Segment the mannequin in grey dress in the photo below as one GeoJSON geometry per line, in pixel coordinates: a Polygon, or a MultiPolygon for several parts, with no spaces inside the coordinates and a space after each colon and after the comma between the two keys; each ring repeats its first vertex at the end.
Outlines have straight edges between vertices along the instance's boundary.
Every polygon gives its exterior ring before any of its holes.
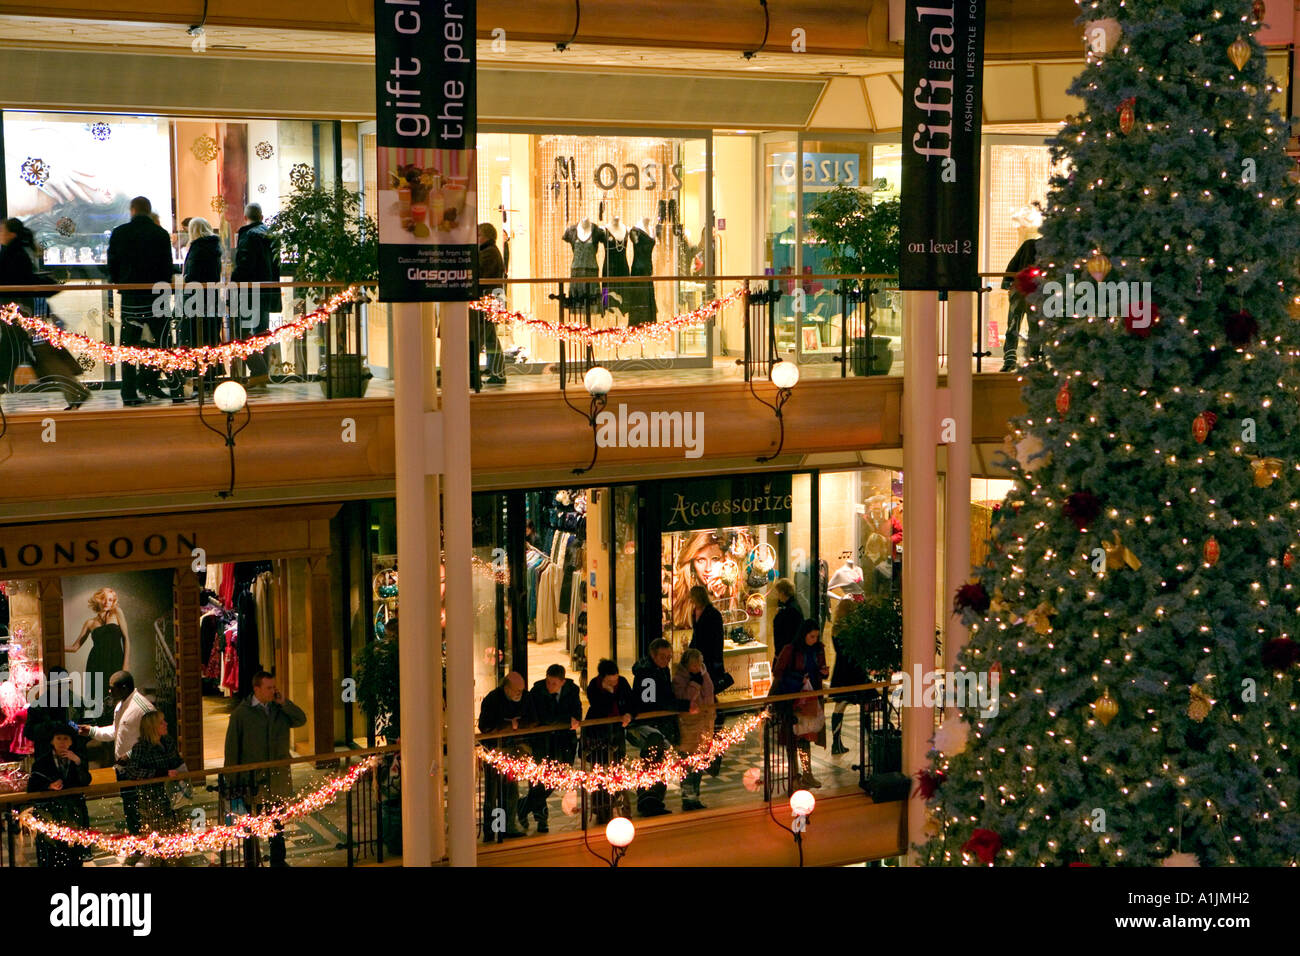
{"type": "MultiPolygon", "coordinates": [[[[596,253],[597,247],[604,244],[606,240],[605,232],[588,217],[584,217],[581,221],[567,228],[562,237],[563,241],[570,244],[573,250],[573,256],[570,273],[576,280],[591,277],[598,277],[600,273],[596,253]]],[[[589,297],[596,298],[599,294],[599,284],[588,282],[575,281],[570,284],[569,294],[575,298],[589,297]]]]}

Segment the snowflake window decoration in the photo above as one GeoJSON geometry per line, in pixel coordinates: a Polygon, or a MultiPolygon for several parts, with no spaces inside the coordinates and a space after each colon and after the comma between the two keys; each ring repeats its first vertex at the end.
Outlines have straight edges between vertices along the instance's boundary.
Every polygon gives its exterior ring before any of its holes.
{"type": "Polygon", "coordinates": [[[82,370],[87,372],[93,369],[97,363],[97,359],[92,355],[88,353],[80,353],[76,358],[78,365],[82,370]]]}
{"type": "Polygon", "coordinates": [[[202,163],[209,163],[216,159],[219,151],[217,143],[213,137],[206,135],[201,135],[195,139],[190,148],[192,154],[202,163]]]}
{"type": "Polygon", "coordinates": [[[58,219],[56,223],[56,229],[59,234],[64,237],[72,237],[76,232],[76,224],[74,220],[66,216],[58,219]]]}
{"type": "Polygon", "coordinates": [[[272,144],[267,141],[260,141],[255,148],[255,153],[257,157],[263,160],[269,160],[274,156],[275,150],[272,144]]]}
{"type": "Polygon", "coordinates": [[[263,183],[258,185],[257,190],[260,194],[265,194],[267,191],[267,185],[263,183]]]}
{"type": "Polygon", "coordinates": [[[227,206],[227,201],[222,195],[216,195],[211,198],[210,205],[214,212],[219,213],[223,213],[227,206]]]}
{"type": "Polygon", "coordinates": [[[32,186],[42,186],[49,180],[50,170],[49,164],[42,159],[34,157],[28,157],[22,164],[20,168],[20,176],[23,181],[32,186]]]}
{"type": "Polygon", "coordinates": [[[111,135],[111,126],[106,122],[98,121],[87,125],[87,128],[91,135],[96,141],[103,142],[107,141],[111,135]]]}
{"type": "Polygon", "coordinates": [[[292,166],[290,171],[289,178],[291,184],[294,188],[301,189],[309,189],[314,183],[315,179],[314,172],[308,164],[304,163],[297,163],[292,166]]]}

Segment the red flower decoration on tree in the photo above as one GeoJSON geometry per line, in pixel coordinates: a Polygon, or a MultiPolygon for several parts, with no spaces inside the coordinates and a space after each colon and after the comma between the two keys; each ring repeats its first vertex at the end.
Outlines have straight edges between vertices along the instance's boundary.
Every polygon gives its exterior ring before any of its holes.
{"type": "Polygon", "coordinates": [[[1235,313],[1230,314],[1225,320],[1225,332],[1230,343],[1237,346],[1244,346],[1249,344],[1258,332],[1258,322],[1247,310],[1243,309],[1235,313]]]}
{"type": "Polygon", "coordinates": [[[1142,310],[1144,314],[1140,314],[1131,304],[1124,318],[1124,324],[1127,331],[1133,336],[1143,339],[1150,337],[1160,315],[1158,307],[1153,303],[1149,303],[1147,310],[1142,310]]]}
{"type": "Polygon", "coordinates": [[[987,829],[979,828],[974,830],[971,838],[961,846],[963,853],[972,853],[977,856],[981,863],[988,864],[993,863],[996,853],[1001,849],[1002,843],[1000,836],[993,831],[987,829]]]}
{"type": "Polygon", "coordinates": [[[1288,638],[1280,637],[1265,643],[1261,656],[1264,664],[1272,670],[1277,671],[1286,670],[1300,660],[1300,645],[1288,638]]]}
{"type": "Polygon", "coordinates": [[[983,613],[987,611],[990,605],[990,598],[982,583],[977,582],[964,584],[957,590],[954,602],[954,610],[956,614],[968,609],[983,613]]]}
{"type": "Polygon", "coordinates": [[[944,773],[927,769],[921,769],[915,775],[917,782],[917,795],[927,800],[933,797],[946,778],[944,773]]]}
{"type": "Polygon", "coordinates": [[[1037,267],[1031,266],[1016,273],[1013,280],[1014,289],[1022,295],[1027,296],[1035,293],[1038,289],[1043,271],[1037,267]]]}
{"type": "Polygon", "coordinates": [[[1063,507],[1063,513],[1074,522],[1078,530],[1083,531],[1101,514],[1101,503],[1099,498],[1091,492],[1083,491],[1069,495],[1063,507]]]}

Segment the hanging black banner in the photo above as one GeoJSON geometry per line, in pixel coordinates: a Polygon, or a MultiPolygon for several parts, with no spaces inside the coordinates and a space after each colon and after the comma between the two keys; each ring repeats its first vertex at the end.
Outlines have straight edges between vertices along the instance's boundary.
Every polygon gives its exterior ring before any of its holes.
{"type": "Polygon", "coordinates": [[[375,0],[378,201],[376,210],[380,237],[380,300],[389,302],[466,301],[476,298],[477,274],[476,131],[476,0],[375,0]]]}
{"type": "Polygon", "coordinates": [[[978,244],[985,0],[906,0],[904,79],[900,289],[973,291],[978,289],[978,244]]]}

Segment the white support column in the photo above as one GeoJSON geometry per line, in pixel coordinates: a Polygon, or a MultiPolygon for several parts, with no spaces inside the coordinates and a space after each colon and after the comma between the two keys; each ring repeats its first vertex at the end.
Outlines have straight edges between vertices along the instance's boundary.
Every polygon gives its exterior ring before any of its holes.
{"type": "Polygon", "coordinates": [[[444,544],[446,571],[446,686],[448,849],[452,866],[475,866],[477,850],[475,825],[476,769],[474,754],[474,626],[471,572],[472,546],[469,357],[469,310],[466,302],[441,305],[442,351],[441,370],[442,376],[444,544]]]}
{"type": "MultiPolygon", "coordinates": [[[[909,675],[933,671],[936,612],[937,459],[938,423],[936,419],[938,362],[937,335],[937,298],[934,292],[910,292],[905,294],[904,334],[903,451],[905,514],[903,524],[903,671],[909,675]]],[[[905,700],[902,731],[903,770],[910,778],[925,765],[933,730],[933,714],[929,709],[909,706],[913,702],[905,700]]],[[[915,859],[911,847],[924,842],[924,806],[920,800],[906,800],[908,861],[915,859]]]]}
{"type": "MultiPolygon", "coordinates": [[[[970,575],[970,492],[972,445],[972,341],[973,293],[958,292],[950,294],[948,310],[948,369],[949,415],[954,419],[955,440],[947,445],[946,502],[946,570],[944,594],[948,599],[946,606],[951,607],[951,598],[970,575]]],[[[968,632],[960,617],[949,611],[944,643],[945,666],[950,671],[955,670],[956,655],[968,638],[968,632]]]]}
{"type": "Polygon", "coordinates": [[[431,325],[419,304],[396,304],[394,308],[393,370],[395,382],[396,508],[400,584],[399,641],[401,710],[402,808],[403,862],[405,866],[429,866],[444,859],[445,851],[442,788],[442,705],[440,605],[438,585],[439,500],[437,478],[429,473],[426,439],[428,420],[433,414],[430,393],[433,365],[431,325]]]}

